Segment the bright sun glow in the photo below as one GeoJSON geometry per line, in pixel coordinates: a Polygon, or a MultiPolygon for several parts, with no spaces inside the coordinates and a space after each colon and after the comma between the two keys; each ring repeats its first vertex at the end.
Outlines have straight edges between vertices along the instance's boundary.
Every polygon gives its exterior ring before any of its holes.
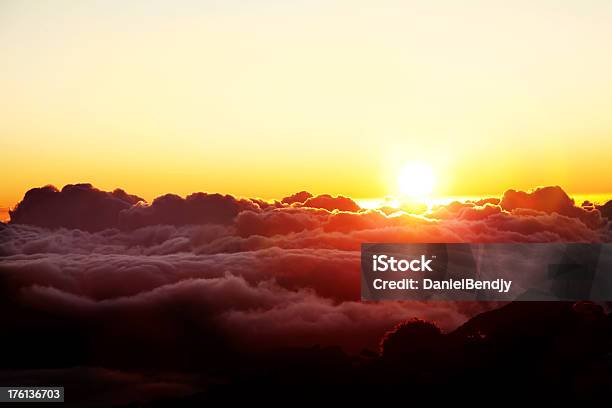
{"type": "Polygon", "coordinates": [[[412,199],[425,199],[433,192],[435,184],[435,177],[432,168],[424,163],[412,162],[404,166],[401,170],[398,177],[398,181],[399,193],[412,199]]]}

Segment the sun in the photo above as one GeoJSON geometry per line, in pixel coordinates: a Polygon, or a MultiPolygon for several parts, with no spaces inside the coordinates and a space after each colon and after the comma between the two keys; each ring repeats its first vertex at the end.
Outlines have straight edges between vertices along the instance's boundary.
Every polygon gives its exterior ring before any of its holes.
{"type": "Polygon", "coordinates": [[[435,176],[432,167],[424,163],[418,162],[411,162],[402,167],[398,176],[398,187],[400,194],[411,199],[417,199],[421,200],[425,199],[433,192],[435,185],[435,176]]]}

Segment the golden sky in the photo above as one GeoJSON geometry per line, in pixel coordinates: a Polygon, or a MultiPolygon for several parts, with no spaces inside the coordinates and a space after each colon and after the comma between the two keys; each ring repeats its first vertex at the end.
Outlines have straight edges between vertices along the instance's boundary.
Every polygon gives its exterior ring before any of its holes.
{"type": "Polygon", "coordinates": [[[30,186],[90,182],[102,189],[120,187],[149,199],[166,192],[215,191],[243,196],[280,197],[302,189],[361,197],[376,197],[394,193],[397,174],[404,163],[416,160],[429,164],[437,175],[436,196],[497,194],[508,188],[526,189],[539,185],[560,185],[571,193],[612,193],[612,2],[608,1],[292,1],[226,1],[81,1],[32,2],[4,1],[0,4],[0,175],[0,207],[13,206],[30,186]]]}

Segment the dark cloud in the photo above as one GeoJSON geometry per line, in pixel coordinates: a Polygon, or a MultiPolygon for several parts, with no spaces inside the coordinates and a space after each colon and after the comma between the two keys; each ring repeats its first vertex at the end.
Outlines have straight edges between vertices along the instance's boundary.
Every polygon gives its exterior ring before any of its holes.
{"type": "Polygon", "coordinates": [[[482,199],[470,201],[473,203],[477,206],[483,206],[486,204],[497,205],[500,203],[500,199],[498,198],[484,198],[482,199]]]}
{"type": "MultiPolygon", "coordinates": [[[[51,228],[79,229],[92,232],[110,228],[120,228],[124,230],[136,230],[147,226],[164,225],[178,226],[212,224],[234,226],[240,237],[258,236],[269,237],[321,228],[326,232],[334,231],[346,233],[359,230],[406,226],[420,223],[417,219],[401,210],[364,211],[349,197],[322,195],[314,197],[306,192],[300,192],[279,201],[270,202],[258,199],[239,199],[229,195],[195,193],[184,198],[170,194],[159,197],[149,205],[138,197],[119,190],[105,192],[86,184],[64,186],[61,192],[51,186],[29,190],[11,214],[11,224],[27,224],[51,228]]],[[[529,242],[536,232],[553,233],[547,240],[568,239],[573,236],[580,240],[591,240],[593,233],[605,228],[609,205],[579,207],[560,187],[543,187],[530,192],[507,190],[501,200],[494,198],[440,205],[423,215],[427,218],[441,221],[434,225],[437,229],[455,233],[460,225],[454,225],[449,221],[465,221],[462,227],[473,231],[481,220],[487,225],[481,226],[492,234],[512,231],[526,236],[529,242]],[[563,231],[545,224],[549,222],[559,222],[567,227],[563,231]],[[585,227],[568,225],[572,223],[566,219],[579,220],[585,227]]],[[[472,240],[472,234],[468,234],[463,240],[472,240]]]]}
{"type": "Polygon", "coordinates": [[[97,231],[118,226],[120,212],[143,200],[135,195],[130,195],[119,189],[112,192],[106,192],[96,189],[90,184],[76,184],[74,185],[67,185],[60,191],[52,186],[31,189],[25,195],[22,201],[10,212],[11,222],[15,223],[28,224],[51,228],[76,228],[88,231],[97,231]]]}
{"type": "Polygon", "coordinates": [[[149,205],[143,205],[135,206],[123,212],[120,217],[121,225],[129,229],[134,229],[151,225],[172,225],[203,224],[210,223],[227,224],[231,223],[238,213],[245,210],[260,211],[260,206],[251,201],[244,199],[237,199],[230,195],[195,193],[184,198],[173,194],[168,194],[157,198],[149,205]]]}
{"type": "Polygon", "coordinates": [[[528,209],[544,212],[549,214],[556,213],[570,217],[577,218],[590,227],[597,227],[602,225],[601,214],[597,211],[592,211],[575,205],[574,200],[569,197],[561,187],[557,186],[550,186],[538,188],[531,192],[526,192],[511,190],[505,192],[499,204],[501,208],[507,211],[511,211],[519,208],[528,209]]]}
{"type": "Polygon", "coordinates": [[[326,194],[313,197],[309,198],[301,205],[305,207],[320,208],[325,209],[329,211],[337,210],[344,211],[359,211],[360,207],[351,199],[347,197],[341,196],[334,197],[328,194],[326,194]]]}
{"type": "Polygon", "coordinates": [[[322,223],[328,216],[328,212],[323,210],[307,208],[282,208],[264,212],[245,211],[239,214],[235,224],[239,236],[246,237],[256,235],[265,236],[284,235],[295,232],[314,229],[320,227],[322,223]]]}
{"type": "Polygon", "coordinates": [[[285,197],[280,201],[283,203],[288,204],[299,203],[303,203],[307,200],[314,196],[310,193],[306,191],[301,191],[289,196],[285,197]]]}
{"type": "Polygon", "coordinates": [[[609,220],[612,220],[612,200],[611,200],[600,206],[596,206],[596,207],[600,212],[602,216],[609,220]]]}
{"type": "Polygon", "coordinates": [[[195,193],[183,198],[177,195],[169,194],[156,198],[150,205],[137,196],[130,195],[119,189],[112,192],[101,191],[88,184],[66,185],[60,192],[53,186],[30,189],[23,199],[10,214],[12,223],[34,225],[49,228],[60,228],[77,229],[92,232],[113,228],[134,229],[154,225],[180,225],[213,223],[214,224],[230,224],[239,212],[246,210],[259,211],[263,208],[273,207],[281,205],[258,200],[238,199],[228,195],[200,193],[195,193]]]}

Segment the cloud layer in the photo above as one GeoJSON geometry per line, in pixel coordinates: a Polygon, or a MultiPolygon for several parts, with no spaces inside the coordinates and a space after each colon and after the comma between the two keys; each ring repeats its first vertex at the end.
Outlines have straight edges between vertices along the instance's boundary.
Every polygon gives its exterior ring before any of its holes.
{"type": "MultiPolygon", "coordinates": [[[[0,276],[4,307],[12,312],[6,326],[9,341],[17,350],[29,346],[22,338],[48,337],[48,345],[64,342],[67,354],[80,364],[131,368],[149,364],[181,368],[221,358],[232,350],[255,350],[289,346],[338,345],[351,352],[376,348],[382,334],[399,322],[413,318],[431,321],[444,330],[452,330],[479,312],[498,306],[494,304],[461,302],[399,302],[363,303],[359,301],[359,245],[363,242],[608,242],[612,240],[605,207],[579,207],[558,187],[548,187],[529,192],[507,191],[502,197],[438,206],[423,215],[363,210],[348,197],[316,196],[303,192],[274,202],[198,192],[185,198],[165,194],[149,204],[120,190],[105,192],[86,184],[65,186],[61,191],[51,186],[30,190],[12,213],[10,224],[0,224],[0,276]],[[70,341],[58,327],[75,334],[70,341]],[[165,356],[152,358],[160,348],[165,356]]],[[[41,355],[50,350],[39,346],[41,355]]]]}

